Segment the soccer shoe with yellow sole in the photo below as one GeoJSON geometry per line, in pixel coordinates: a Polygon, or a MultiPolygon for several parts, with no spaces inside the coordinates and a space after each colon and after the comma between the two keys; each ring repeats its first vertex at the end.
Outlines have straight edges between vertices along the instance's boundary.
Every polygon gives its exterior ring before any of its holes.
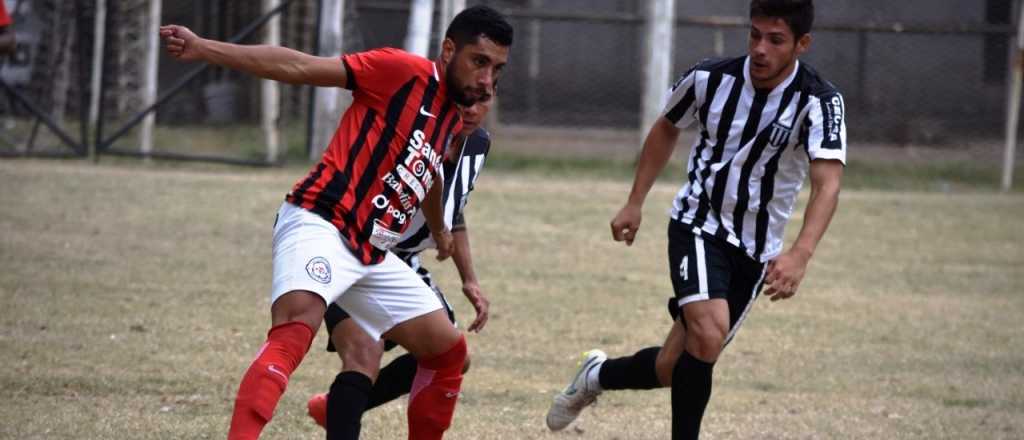
{"type": "Polygon", "coordinates": [[[546,424],[551,431],[558,431],[566,427],[575,420],[584,408],[595,402],[601,391],[587,386],[587,377],[590,371],[603,363],[607,359],[607,355],[599,349],[593,349],[583,354],[574,377],[567,387],[555,396],[546,418],[546,424]]]}

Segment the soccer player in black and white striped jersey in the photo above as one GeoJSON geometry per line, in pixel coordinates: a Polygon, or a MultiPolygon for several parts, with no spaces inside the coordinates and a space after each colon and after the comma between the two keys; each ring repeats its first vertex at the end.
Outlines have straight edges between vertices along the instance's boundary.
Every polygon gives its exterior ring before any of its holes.
{"type": "Polygon", "coordinates": [[[752,0],[750,6],[751,24],[747,57],[700,62],[674,84],[668,106],[647,135],[628,202],[610,223],[614,240],[632,244],[641,223],[641,207],[654,181],[670,157],[681,129],[696,121],[700,132],[690,153],[686,181],[674,200],[668,230],[670,275],[675,293],[668,303],[673,323],[663,346],[646,348],[631,356],[609,360],[601,350],[587,351],[570,385],[556,396],[546,420],[552,430],[563,429],[604,390],[672,387],[673,439],[696,439],[711,392],[713,366],[742,323],[764,284],[772,301],[794,296],[810,260],[836,209],[846,153],[846,136],[843,99],[835,87],[797,58],[811,46],[812,0],[752,0]],[[810,174],[811,190],[800,233],[790,249],[783,251],[783,232],[805,178],[810,174]]]}

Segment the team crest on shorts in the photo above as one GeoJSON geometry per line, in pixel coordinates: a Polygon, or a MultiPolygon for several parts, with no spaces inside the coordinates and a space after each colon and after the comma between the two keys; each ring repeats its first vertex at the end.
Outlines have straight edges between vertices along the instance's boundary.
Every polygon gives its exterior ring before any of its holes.
{"type": "Polygon", "coordinates": [[[308,262],[306,266],[306,271],[311,278],[316,281],[323,284],[329,284],[331,281],[331,269],[328,261],[322,257],[315,257],[308,262]]]}

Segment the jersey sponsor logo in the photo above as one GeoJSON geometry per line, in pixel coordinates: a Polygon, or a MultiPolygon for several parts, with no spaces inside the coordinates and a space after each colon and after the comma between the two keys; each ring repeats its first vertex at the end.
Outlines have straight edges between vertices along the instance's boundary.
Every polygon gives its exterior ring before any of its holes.
{"type": "MultiPolygon", "coordinates": [[[[403,165],[399,165],[396,169],[401,180],[414,192],[418,199],[422,201],[425,198],[426,190],[420,181],[414,176],[414,172],[409,170],[403,165]]],[[[422,167],[423,162],[421,161],[414,162],[422,167]]],[[[414,170],[416,169],[414,165],[414,170]]]]}
{"type": "Polygon", "coordinates": [[[383,194],[379,194],[373,198],[372,202],[375,208],[384,210],[396,220],[399,224],[404,225],[407,219],[406,214],[400,210],[391,205],[388,199],[383,194]]]}
{"type": "Polygon", "coordinates": [[[385,226],[380,221],[375,219],[369,240],[371,245],[381,250],[386,251],[395,246],[398,242],[401,236],[399,233],[392,231],[385,226]]]}
{"type": "Polygon", "coordinates": [[[844,115],[844,111],[842,101],[839,96],[833,96],[830,101],[826,104],[826,122],[828,125],[828,132],[829,142],[834,142],[839,140],[841,127],[844,115]]]}
{"type": "Polygon", "coordinates": [[[394,173],[389,173],[382,177],[382,179],[398,196],[404,210],[408,211],[414,209],[413,203],[405,189],[400,182],[394,175],[394,173]]]}
{"type": "Polygon", "coordinates": [[[421,130],[417,129],[409,139],[407,147],[407,154],[404,163],[405,167],[413,167],[412,162],[417,159],[422,160],[426,160],[435,171],[439,169],[441,161],[441,155],[436,152],[431,146],[429,142],[425,142],[425,133],[421,130]]]}
{"type": "Polygon", "coordinates": [[[426,110],[425,106],[421,106],[419,112],[421,115],[436,119],[436,115],[435,115],[431,113],[426,110]]]}
{"type": "Polygon", "coordinates": [[[332,277],[330,264],[324,257],[314,257],[307,263],[306,268],[307,273],[310,277],[312,279],[322,284],[330,284],[332,277]]]}
{"type": "Polygon", "coordinates": [[[433,184],[433,175],[440,170],[442,156],[432,148],[429,142],[425,142],[425,133],[417,128],[409,139],[405,159],[397,168],[399,177],[418,197],[422,201],[426,194],[426,190],[433,184]]]}

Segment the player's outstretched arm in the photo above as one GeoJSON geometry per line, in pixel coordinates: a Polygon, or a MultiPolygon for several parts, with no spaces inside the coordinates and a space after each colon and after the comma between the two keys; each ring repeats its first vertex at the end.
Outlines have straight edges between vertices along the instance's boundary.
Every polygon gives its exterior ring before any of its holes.
{"type": "Polygon", "coordinates": [[[811,161],[810,168],[811,193],[805,212],[803,224],[796,240],[790,249],[769,263],[765,279],[765,295],[774,301],[791,297],[795,294],[806,271],[807,264],[828,227],[838,204],[841,177],[843,173],[843,164],[837,160],[820,159],[811,161]]]}
{"type": "Polygon", "coordinates": [[[468,229],[464,223],[454,227],[452,234],[454,243],[452,257],[462,281],[462,289],[464,294],[476,311],[476,318],[468,328],[469,332],[478,332],[483,329],[489,319],[489,301],[481,289],[476,276],[472,260],[468,229]]]}
{"type": "Polygon", "coordinates": [[[293,84],[323,86],[345,87],[347,83],[347,74],[339,58],[315,56],[284,47],[263,45],[239,45],[201,38],[184,26],[174,25],[167,25],[160,28],[160,35],[164,40],[169,54],[183,61],[202,61],[251,74],[263,78],[293,84]]]}
{"type": "Polygon", "coordinates": [[[679,136],[680,130],[664,117],[658,119],[652,127],[647,136],[639,159],[637,164],[634,182],[627,203],[611,221],[612,236],[615,241],[625,241],[627,245],[631,245],[639,228],[642,219],[641,212],[644,201],[657,177],[663,169],[671,156],[679,136]]]}

